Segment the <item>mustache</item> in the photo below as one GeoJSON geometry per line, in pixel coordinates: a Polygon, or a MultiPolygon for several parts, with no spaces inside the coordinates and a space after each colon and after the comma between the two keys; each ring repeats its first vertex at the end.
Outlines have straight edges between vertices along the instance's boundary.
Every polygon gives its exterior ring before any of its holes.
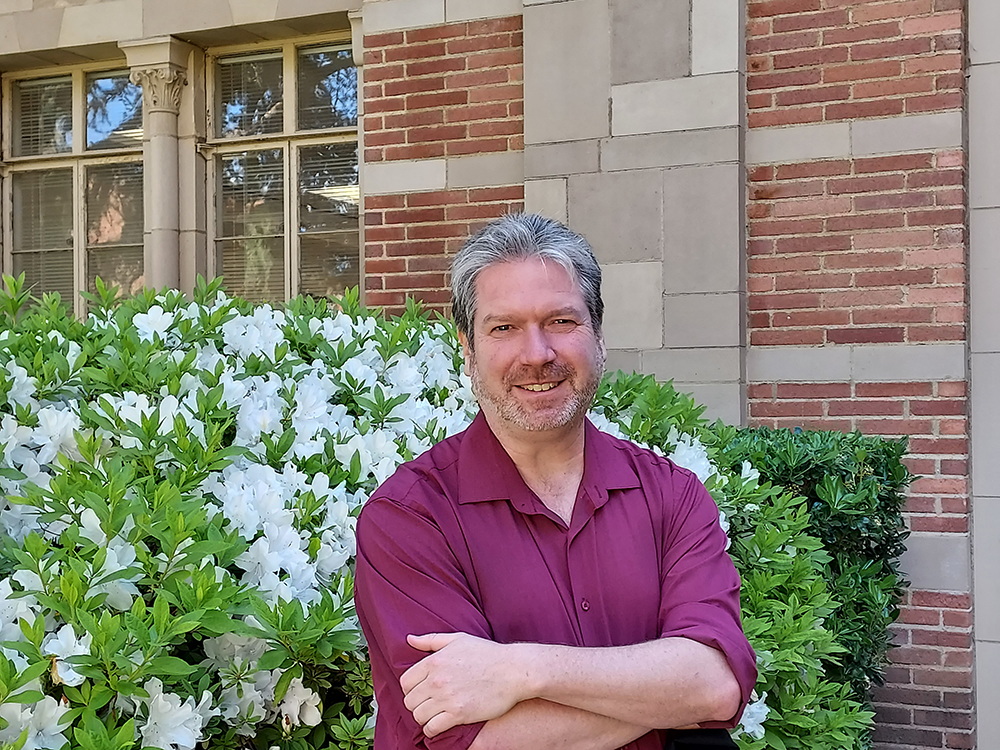
{"type": "Polygon", "coordinates": [[[509,372],[505,378],[505,384],[509,387],[515,384],[529,382],[533,383],[568,379],[575,374],[574,369],[565,363],[548,363],[539,367],[520,367],[509,372]]]}

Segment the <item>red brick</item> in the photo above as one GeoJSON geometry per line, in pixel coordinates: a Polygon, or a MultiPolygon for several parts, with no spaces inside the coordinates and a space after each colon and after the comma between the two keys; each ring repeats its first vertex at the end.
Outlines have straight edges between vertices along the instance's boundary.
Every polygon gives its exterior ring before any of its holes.
{"type": "Polygon", "coordinates": [[[747,80],[747,90],[756,91],[767,89],[785,88],[794,86],[815,85],[819,84],[823,78],[820,70],[796,70],[777,73],[760,73],[748,75],[747,80]]]}
{"type": "Polygon", "coordinates": [[[906,218],[901,212],[886,212],[884,213],[860,214],[849,216],[839,216],[831,217],[826,220],[826,227],[828,231],[851,231],[902,227],[906,218]]]}
{"type": "Polygon", "coordinates": [[[826,273],[804,274],[790,274],[778,276],[775,285],[776,291],[785,291],[803,289],[834,289],[849,288],[851,284],[852,274],[835,274],[827,272],[826,273]]]}
{"type": "Polygon", "coordinates": [[[757,417],[790,417],[813,416],[822,416],[823,412],[822,403],[811,401],[797,401],[769,402],[755,401],[750,404],[750,415],[757,417]]]}
{"type": "Polygon", "coordinates": [[[748,387],[748,397],[753,399],[758,398],[769,398],[773,397],[774,387],[772,384],[750,384],[748,387]]]}
{"type": "Polygon", "coordinates": [[[831,401],[828,406],[828,412],[830,416],[903,416],[903,406],[902,402],[891,400],[879,401],[860,400],[856,399],[847,401],[831,401]]]}
{"type": "Polygon", "coordinates": [[[962,55],[959,53],[946,53],[937,55],[915,58],[904,61],[904,74],[909,75],[924,72],[944,71],[955,70],[961,70],[962,64],[962,55]]]}
{"type": "Polygon", "coordinates": [[[384,59],[388,62],[392,62],[442,57],[446,54],[446,47],[443,41],[427,44],[409,44],[402,46],[388,48],[384,52],[384,59]]]}
{"type": "Polygon", "coordinates": [[[882,59],[894,57],[907,57],[931,52],[931,40],[926,38],[910,38],[891,41],[862,44],[856,44],[851,47],[851,60],[865,60],[882,59]]]}
{"type": "Polygon", "coordinates": [[[915,420],[895,420],[883,419],[881,420],[862,420],[859,426],[862,432],[870,434],[899,436],[903,435],[926,434],[931,430],[931,423],[927,421],[915,420]]]}
{"type": "Polygon", "coordinates": [[[910,688],[896,686],[891,684],[876,689],[875,696],[877,701],[892,702],[907,705],[938,706],[944,705],[941,691],[918,688],[914,687],[910,688]]]}
{"type": "Polygon", "coordinates": [[[776,171],[775,176],[777,180],[797,179],[813,177],[824,177],[851,174],[851,161],[841,160],[826,160],[821,161],[779,166],[776,171]]]}
{"type": "Polygon", "coordinates": [[[807,383],[799,384],[783,383],[777,385],[777,399],[792,399],[796,398],[807,399],[822,399],[851,398],[851,385],[847,383],[807,383]]]}
{"type": "Polygon", "coordinates": [[[904,104],[902,99],[887,99],[882,99],[848,103],[827,105],[825,109],[825,116],[827,120],[857,119],[873,117],[882,117],[902,114],[904,110],[904,104]]]}
{"type": "Polygon", "coordinates": [[[855,275],[855,284],[860,287],[930,284],[934,282],[934,269],[918,269],[883,271],[867,273],[859,273],[855,275]]]}
{"type": "MultiPolygon", "coordinates": [[[[827,255],[823,257],[824,268],[832,269],[849,268],[863,269],[881,267],[897,267],[903,263],[903,254],[898,252],[878,252],[876,253],[847,253],[827,255]]],[[[854,237],[856,243],[859,237],[854,237]]]]}
{"type": "Polygon", "coordinates": [[[861,81],[895,77],[902,73],[902,62],[889,60],[889,61],[878,60],[869,62],[827,67],[823,69],[822,78],[823,83],[831,83],[849,81],[861,81]]]}
{"type": "Polygon", "coordinates": [[[824,292],[822,296],[823,306],[836,308],[841,307],[897,305],[903,301],[902,291],[889,289],[887,290],[860,290],[829,292],[824,292]]]}
{"type": "Polygon", "coordinates": [[[932,308],[906,307],[902,308],[885,308],[856,310],[852,311],[852,322],[856,325],[869,325],[895,323],[918,323],[929,322],[933,312],[932,308]]]}
{"type": "Polygon", "coordinates": [[[820,10],[821,5],[820,0],[763,0],[748,3],[748,13],[750,18],[756,18],[800,13],[820,10]]]}
{"type": "Polygon", "coordinates": [[[422,143],[397,146],[387,148],[385,154],[386,160],[409,160],[414,159],[437,158],[444,155],[444,145],[441,143],[422,143]]]}
{"type": "Polygon", "coordinates": [[[761,329],[751,331],[750,342],[752,346],[779,346],[792,345],[797,346],[814,345],[823,344],[823,330],[798,329],[784,330],[771,330],[761,329]]]}
{"type": "Polygon", "coordinates": [[[814,310],[810,311],[797,311],[793,312],[777,311],[773,313],[772,319],[774,327],[811,327],[820,328],[825,326],[846,325],[850,323],[851,312],[845,310],[814,310]]]}
{"type": "Polygon", "coordinates": [[[790,294],[765,294],[752,296],[749,300],[749,308],[753,310],[776,309],[791,309],[814,308],[819,307],[820,295],[812,293],[794,293],[790,294]]]}
{"type": "MultiPolygon", "coordinates": [[[[793,257],[753,257],[748,260],[748,268],[750,273],[778,273],[792,271],[800,271],[819,270],[821,262],[818,257],[801,255],[793,257]]],[[[779,244],[783,240],[778,240],[779,244]]]]}
{"type": "Polygon", "coordinates": [[[865,195],[857,196],[854,200],[854,205],[857,211],[881,211],[892,209],[927,207],[934,205],[934,195],[927,192],[911,192],[907,193],[897,193],[873,195],[865,195]]]}
{"type": "MultiPolygon", "coordinates": [[[[788,52],[774,55],[772,60],[774,70],[792,69],[824,65],[834,63],[843,63],[848,61],[848,47],[824,47],[822,48],[788,52]]],[[[850,89],[845,86],[835,98],[847,98],[850,89]]],[[[801,101],[827,101],[830,99],[809,99],[801,101]]],[[[779,93],[778,104],[783,102],[779,93]]]]}
{"type": "Polygon", "coordinates": [[[909,171],[923,169],[931,169],[933,165],[933,155],[926,153],[893,156],[882,156],[856,159],[853,163],[854,170],[857,174],[877,172],[900,171],[909,171]]]}
{"type": "Polygon", "coordinates": [[[935,90],[935,79],[930,76],[917,76],[908,78],[884,80],[860,83],[855,84],[852,92],[854,98],[859,99],[882,97],[890,97],[918,93],[928,93],[935,90]]]}
{"type": "Polygon", "coordinates": [[[365,49],[368,50],[373,48],[400,45],[404,43],[404,36],[402,32],[387,32],[389,33],[371,34],[365,35],[363,41],[365,49]]]}
{"type": "Polygon", "coordinates": [[[466,23],[456,23],[455,24],[441,25],[433,27],[411,29],[406,31],[406,43],[411,45],[425,42],[464,36],[468,35],[468,28],[466,23]]]}
{"type": "Polygon", "coordinates": [[[468,130],[468,126],[464,124],[456,125],[445,125],[414,128],[409,129],[406,134],[408,142],[413,143],[456,140],[465,138],[468,130]]]}
{"type": "Polygon", "coordinates": [[[965,396],[967,392],[967,384],[963,381],[943,381],[938,383],[938,395],[944,397],[948,397],[965,396]]]}
{"type": "Polygon", "coordinates": [[[807,29],[819,29],[829,27],[847,26],[849,22],[849,13],[843,9],[829,11],[816,13],[797,13],[793,15],[776,17],[772,22],[772,28],[775,33],[779,33],[807,29]]]}
{"type": "Polygon", "coordinates": [[[452,90],[425,94],[419,94],[411,95],[405,98],[405,105],[406,109],[411,110],[430,108],[448,107],[467,104],[469,100],[469,92],[452,90]]]}
{"type": "Polygon", "coordinates": [[[945,609],[966,610],[970,609],[972,605],[971,594],[961,594],[933,591],[910,590],[910,598],[913,606],[926,607],[933,607],[945,609]]]}
{"type": "Polygon", "coordinates": [[[962,92],[949,92],[920,97],[911,97],[906,99],[905,104],[905,111],[908,113],[914,113],[958,109],[962,108],[964,99],[962,92]]]}
{"type": "Polygon", "coordinates": [[[510,33],[503,33],[494,35],[459,38],[447,41],[447,55],[462,55],[468,53],[487,50],[493,50],[518,46],[510,33]]]}
{"type": "Polygon", "coordinates": [[[929,401],[915,401],[911,402],[910,407],[911,413],[917,415],[964,415],[966,403],[964,400],[954,400],[937,399],[929,401]]]}

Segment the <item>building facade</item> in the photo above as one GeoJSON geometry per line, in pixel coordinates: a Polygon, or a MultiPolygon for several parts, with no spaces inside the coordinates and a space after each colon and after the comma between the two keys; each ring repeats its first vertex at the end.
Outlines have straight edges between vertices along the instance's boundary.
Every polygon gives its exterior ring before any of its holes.
{"type": "Polygon", "coordinates": [[[0,0],[3,272],[24,274],[37,291],[58,291],[84,313],[80,293],[101,278],[130,291],[146,286],[192,289],[197,275],[223,275],[227,289],[252,299],[280,301],[300,293],[327,295],[360,283],[367,304],[398,310],[409,296],[445,311],[448,260],[466,236],[487,220],[522,207],[560,219],[589,238],[604,268],[610,366],[671,379],[728,422],[843,429],[910,438],[914,483],[906,508],[911,534],[903,566],[912,583],[898,626],[888,685],[878,693],[878,744],[884,748],[991,748],[1000,744],[1000,631],[1000,461],[1000,252],[1000,109],[1000,5],[993,0],[81,0],[0,0]]]}

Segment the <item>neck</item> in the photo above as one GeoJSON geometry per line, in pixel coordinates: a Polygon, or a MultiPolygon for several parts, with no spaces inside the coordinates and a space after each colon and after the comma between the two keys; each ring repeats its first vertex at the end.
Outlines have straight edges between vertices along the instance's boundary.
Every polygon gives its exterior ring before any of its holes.
{"type": "Polygon", "coordinates": [[[582,417],[577,421],[558,430],[528,431],[516,429],[484,410],[484,415],[492,431],[513,462],[523,480],[547,507],[569,524],[584,469],[585,421],[582,417]]]}

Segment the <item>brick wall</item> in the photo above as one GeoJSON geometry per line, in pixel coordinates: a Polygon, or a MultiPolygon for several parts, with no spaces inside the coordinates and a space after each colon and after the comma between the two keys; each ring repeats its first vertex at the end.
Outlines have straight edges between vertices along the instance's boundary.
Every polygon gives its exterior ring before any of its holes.
{"type": "MultiPolygon", "coordinates": [[[[967,339],[967,231],[966,159],[963,149],[952,147],[893,153],[803,159],[750,166],[748,190],[748,333],[750,348],[916,346],[967,339]]],[[[749,0],[747,30],[748,121],[750,129],[842,123],[960,110],[964,103],[963,0],[749,0]]],[[[748,391],[750,421],[759,424],[850,430],[910,438],[909,468],[922,477],[913,485],[906,506],[907,523],[913,532],[968,533],[968,425],[965,381],[900,378],[894,382],[848,378],[826,382],[753,382],[752,371],[748,391]]],[[[902,604],[887,686],[876,694],[879,748],[974,748],[971,593],[922,590],[915,586],[902,604]]]]}
{"type": "MultiPolygon", "coordinates": [[[[405,160],[442,159],[523,150],[523,61],[520,15],[364,36],[364,161],[368,164],[405,160]]],[[[523,184],[365,196],[365,279],[367,304],[397,311],[409,295],[424,302],[428,308],[444,310],[449,302],[447,271],[451,257],[468,235],[485,222],[523,206],[523,184]]]]}

